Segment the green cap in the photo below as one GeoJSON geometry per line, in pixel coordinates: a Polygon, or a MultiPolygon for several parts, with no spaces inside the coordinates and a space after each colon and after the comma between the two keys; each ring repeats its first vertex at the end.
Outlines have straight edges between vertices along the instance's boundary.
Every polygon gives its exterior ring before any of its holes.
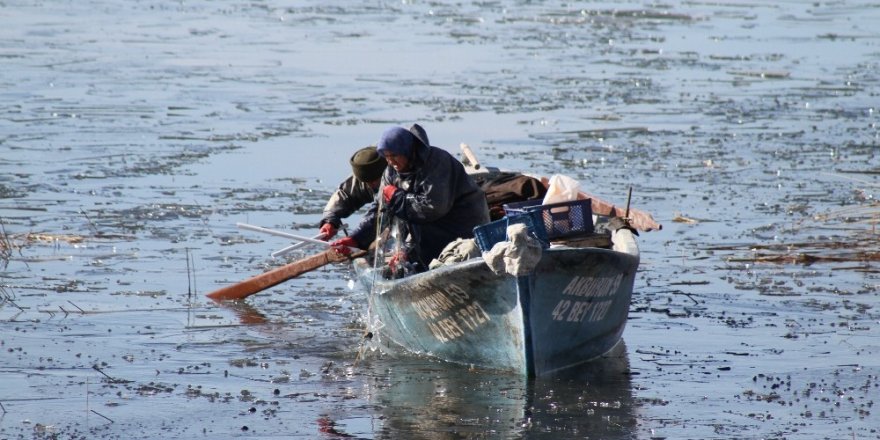
{"type": "Polygon", "coordinates": [[[350,162],[354,176],[359,180],[363,182],[371,182],[381,177],[387,165],[385,158],[378,154],[376,146],[369,146],[359,150],[351,157],[350,162]]]}

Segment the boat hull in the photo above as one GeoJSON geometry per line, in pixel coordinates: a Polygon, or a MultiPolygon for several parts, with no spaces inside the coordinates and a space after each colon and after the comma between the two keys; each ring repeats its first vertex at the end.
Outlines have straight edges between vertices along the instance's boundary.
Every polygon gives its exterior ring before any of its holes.
{"type": "Polygon", "coordinates": [[[540,262],[531,275],[518,277],[494,274],[480,257],[399,280],[382,280],[361,258],[356,265],[360,281],[369,289],[370,326],[383,345],[394,346],[447,361],[487,368],[516,371],[530,376],[543,375],[587,362],[608,352],[619,342],[626,323],[635,275],[639,262],[638,254],[599,248],[555,247],[544,251],[540,262]]]}

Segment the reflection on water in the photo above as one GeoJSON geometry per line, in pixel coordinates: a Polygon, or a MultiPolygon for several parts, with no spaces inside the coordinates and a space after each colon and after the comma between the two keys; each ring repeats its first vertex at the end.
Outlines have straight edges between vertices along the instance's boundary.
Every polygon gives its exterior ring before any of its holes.
{"type": "MultiPolygon", "coordinates": [[[[325,381],[343,383],[354,398],[357,388],[349,389],[353,380],[363,383],[362,396],[376,411],[356,418],[351,410],[327,411],[315,419],[316,430],[326,438],[446,439],[451,438],[563,438],[588,436],[592,438],[615,439],[635,438],[636,417],[627,344],[621,342],[611,352],[592,362],[548,376],[530,379],[518,375],[482,369],[474,369],[402,353],[395,355],[373,353],[351,367],[341,368],[330,362],[320,373],[325,381]]],[[[245,302],[226,302],[222,306],[234,313],[242,325],[250,326],[253,331],[277,339],[297,340],[302,335],[283,323],[278,310],[261,310],[245,302]]],[[[266,348],[260,358],[266,360],[285,355],[275,349],[266,348]]],[[[335,360],[337,364],[346,364],[351,353],[335,360]]],[[[311,339],[308,344],[319,342],[311,339]]]]}
{"type": "Polygon", "coordinates": [[[466,368],[444,363],[428,364],[418,361],[399,359],[389,363],[397,363],[370,385],[371,402],[381,410],[382,426],[377,432],[381,438],[445,439],[450,438],[520,438],[526,434],[529,438],[586,438],[621,439],[634,438],[635,410],[630,378],[629,363],[625,345],[621,343],[608,355],[592,363],[556,376],[533,379],[466,368]]]}
{"type": "Polygon", "coordinates": [[[267,317],[261,312],[246,302],[240,301],[227,301],[218,303],[233,312],[241,324],[246,325],[250,325],[265,324],[269,322],[267,317]]]}

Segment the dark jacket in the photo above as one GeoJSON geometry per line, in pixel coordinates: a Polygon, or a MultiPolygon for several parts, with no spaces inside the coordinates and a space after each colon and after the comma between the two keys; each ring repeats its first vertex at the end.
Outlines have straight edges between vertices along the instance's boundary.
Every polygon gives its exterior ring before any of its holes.
{"type": "MultiPolygon", "coordinates": [[[[489,222],[489,214],[485,194],[466,172],[462,164],[448,152],[438,147],[429,147],[417,141],[411,162],[410,172],[400,174],[390,166],[385,171],[380,189],[390,184],[399,188],[386,207],[386,212],[406,222],[412,236],[411,241],[418,246],[418,257],[424,268],[439,255],[445,246],[458,238],[473,238],[473,227],[489,222]]],[[[361,223],[351,235],[363,249],[375,239],[378,204],[374,202],[361,223]]],[[[382,197],[381,190],[377,196],[382,197]]]]}
{"type": "Polygon", "coordinates": [[[346,218],[362,207],[374,201],[376,192],[368,184],[363,182],[351,175],[339,185],[338,189],[332,194],[325,207],[323,213],[323,217],[319,223],[319,227],[326,223],[332,224],[335,228],[339,229],[342,223],[342,219],[346,218]]]}

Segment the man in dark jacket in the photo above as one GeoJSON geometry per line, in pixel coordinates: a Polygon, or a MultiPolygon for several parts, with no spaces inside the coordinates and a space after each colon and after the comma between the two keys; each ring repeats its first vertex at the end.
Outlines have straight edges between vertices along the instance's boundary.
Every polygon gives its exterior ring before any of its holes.
{"type": "Polygon", "coordinates": [[[374,201],[387,163],[384,157],[377,153],[376,146],[369,146],[356,151],[350,159],[352,175],[340,184],[336,191],[332,194],[323,211],[323,217],[319,223],[320,231],[323,240],[328,240],[336,235],[342,223],[342,219],[346,218],[362,207],[374,201]]]}
{"type": "MultiPolygon", "coordinates": [[[[379,195],[384,212],[403,221],[408,228],[410,242],[416,246],[416,259],[420,270],[427,268],[430,261],[438,256],[446,245],[458,238],[472,238],[474,227],[489,222],[489,214],[484,193],[466,172],[462,164],[453,156],[443,149],[428,145],[424,131],[420,126],[415,125],[409,130],[399,127],[393,127],[383,132],[376,151],[384,156],[389,165],[382,178],[382,188],[379,195]]],[[[365,216],[363,221],[349,237],[345,237],[332,243],[335,248],[342,250],[346,245],[366,249],[375,238],[379,203],[375,201],[365,216]]]]}

